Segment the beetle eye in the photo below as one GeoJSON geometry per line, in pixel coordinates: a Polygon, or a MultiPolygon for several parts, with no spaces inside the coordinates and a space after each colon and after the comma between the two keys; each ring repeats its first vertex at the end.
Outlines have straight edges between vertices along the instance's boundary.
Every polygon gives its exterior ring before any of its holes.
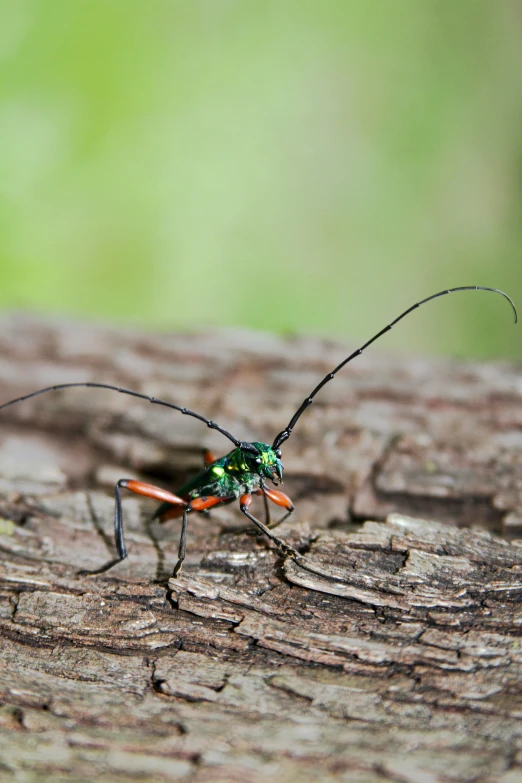
{"type": "Polygon", "coordinates": [[[282,453],[280,449],[278,449],[275,451],[276,457],[280,458],[282,453]]]}
{"type": "Polygon", "coordinates": [[[260,464],[262,460],[259,458],[258,458],[254,461],[256,461],[256,463],[260,464]]]}

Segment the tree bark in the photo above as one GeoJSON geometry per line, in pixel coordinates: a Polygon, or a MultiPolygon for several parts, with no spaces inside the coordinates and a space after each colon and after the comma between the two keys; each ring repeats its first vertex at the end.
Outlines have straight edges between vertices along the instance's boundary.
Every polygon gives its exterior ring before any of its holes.
{"type": "MultiPolygon", "coordinates": [[[[296,503],[296,512],[276,533],[306,556],[310,570],[285,559],[249,526],[235,505],[189,519],[187,559],[181,576],[168,580],[177,555],[179,524],[151,522],[153,502],[127,494],[123,500],[128,559],[96,577],[79,574],[114,558],[112,485],[121,477],[137,477],[173,490],[201,465],[203,446],[224,454],[231,446],[223,436],[178,413],[108,391],[80,389],[48,393],[0,413],[0,780],[5,781],[185,781],[411,783],[459,781],[515,783],[522,779],[522,609],[522,421],[522,385],[519,367],[508,365],[390,357],[375,351],[360,357],[323,390],[283,447],[285,490],[296,503]]],[[[271,442],[318,380],[349,353],[346,347],[310,339],[239,332],[193,335],[156,335],[10,315],[2,320],[0,332],[0,398],[1,402],[43,386],[84,380],[113,383],[187,406],[213,419],[240,439],[271,442]]],[[[263,518],[258,499],[251,508],[263,518]]]]}

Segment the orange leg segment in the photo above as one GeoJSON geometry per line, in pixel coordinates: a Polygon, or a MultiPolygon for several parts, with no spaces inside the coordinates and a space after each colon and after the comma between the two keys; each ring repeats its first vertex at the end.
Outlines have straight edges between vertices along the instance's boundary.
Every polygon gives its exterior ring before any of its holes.
{"type": "Polygon", "coordinates": [[[244,493],[240,498],[240,505],[241,509],[245,508],[246,509],[251,505],[252,501],[252,495],[248,493],[244,493]]]}
{"type": "Polygon", "coordinates": [[[211,464],[216,461],[216,457],[213,452],[207,449],[205,449],[203,453],[203,457],[205,466],[207,466],[211,464]]]}
{"type": "Polygon", "coordinates": [[[185,512],[189,513],[193,511],[199,512],[204,511],[212,507],[229,501],[229,499],[212,496],[204,498],[196,498],[191,501],[183,501],[183,505],[173,506],[165,511],[159,518],[162,523],[172,519],[176,519],[182,516],[185,512]]]}
{"type": "Polygon", "coordinates": [[[277,505],[282,507],[289,511],[294,511],[294,505],[290,498],[283,492],[266,487],[262,489],[257,489],[255,492],[256,495],[265,495],[273,502],[277,505]]]}
{"type": "Polygon", "coordinates": [[[283,492],[264,486],[256,490],[252,494],[263,495],[265,506],[265,516],[266,514],[265,525],[269,528],[273,528],[277,526],[287,519],[294,510],[294,505],[290,498],[283,492]],[[272,523],[270,521],[270,517],[268,503],[268,499],[277,505],[286,509],[287,513],[280,519],[272,523]]]}
{"type": "Polygon", "coordinates": [[[137,494],[164,502],[183,507],[183,508],[187,506],[187,502],[170,492],[161,488],[143,482],[127,479],[119,481],[119,486],[127,489],[137,494]]]}
{"type": "Polygon", "coordinates": [[[168,507],[166,511],[159,515],[155,517],[162,523],[173,519],[177,519],[183,516],[187,509],[187,505],[182,506],[178,505],[179,506],[172,506],[168,507]]]}
{"type": "Polygon", "coordinates": [[[229,498],[223,498],[214,496],[210,496],[205,498],[196,498],[191,501],[189,505],[190,510],[197,511],[203,511],[229,500],[229,498]]]}

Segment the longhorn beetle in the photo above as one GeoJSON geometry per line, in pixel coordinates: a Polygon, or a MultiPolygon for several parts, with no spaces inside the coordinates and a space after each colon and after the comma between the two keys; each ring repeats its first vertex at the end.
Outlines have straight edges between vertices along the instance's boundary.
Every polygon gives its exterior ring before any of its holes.
{"type": "Polygon", "coordinates": [[[115,539],[118,557],[93,573],[103,573],[128,556],[124,541],[121,488],[162,502],[153,516],[161,521],[182,517],[182,523],[178,557],[172,576],[179,574],[186,552],[187,516],[194,512],[205,512],[211,508],[230,503],[239,498],[241,511],[282,553],[309,570],[315,571],[310,562],[273,533],[269,515],[268,500],[287,511],[276,524],[288,518],[294,510],[294,505],[287,495],[266,485],[267,479],[276,486],[283,481],[283,465],[281,461],[281,446],[290,437],[297,422],[323,387],[348,363],[360,354],[411,312],[429,301],[458,291],[481,290],[500,294],[510,303],[517,323],[517,312],[511,297],[498,289],[479,286],[462,286],[439,292],[420,301],[410,307],[345,359],[322,379],[300,405],[284,429],[277,434],[272,444],[240,441],[216,423],[187,408],[134,391],[103,383],[85,382],[60,384],[38,390],[0,405],[0,410],[14,404],[50,391],[81,387],[109,389],[173,409],[203,422],[210,428],[218,431],[235,445],[227,455],[217,459],[209,451],[205,451],[205,467],[174,493],[137,480],[120,479],[115,486],[115,508],[114,517],[115,539]],[[249,510],[254,495],[263,496],[266,516],[265,524],[252,515],[249,510]]]}

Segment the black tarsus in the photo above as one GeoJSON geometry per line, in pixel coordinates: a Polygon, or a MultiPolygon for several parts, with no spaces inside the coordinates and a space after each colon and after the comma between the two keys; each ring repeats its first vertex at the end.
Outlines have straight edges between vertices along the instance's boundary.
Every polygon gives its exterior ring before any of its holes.
{"type": "Polygon", "coordinates": [[[428,297],[418,302],[410,307],[339,364],[333,371],[329,372],[304,400],[286,427],[278,434],[274,440],[272,448],[276,449],[285,441],[289,438],[297,421],[304,412],[312,403],[314,398],[324,385],[333,379],[337,372],[343,368],[350,361],[358,356],[368,347],[388,331],[402,319],[414,310],[431,300],[455,292],[473,290],[471,291],[482,290],[500,294],[509,302],[513,310],[515,323],[517,322],[517,311],[513,301],[506,293],[498,289],[480,286],[462,286],[442,291],[428,297]]]}
{"type": "Polygon", "coordinates": [[[120,488],[125,488],[128,484],[129,479],[120,479],[115,486],[115,499],[114,522],[115,541],[119,559],[122,560],[127,557],[127,553],[124,541],[123,528],[123,519],[121,495],[120,488]]]}
{"type": "Polygon", "coordinates": [[[148,401],[148,402],[170,408],[176,410],[185,415],[193,417],[203,422],[210,428],[216,430],[233,442],[235,446],[248,450],[258,452],[254,447],[250,448],[251,444],[241,442],[237,439],[229,432],[222,428],[213,421],[187,408],[150,396],[137,392],[108,384],[93,382],[82,382],[78,383],[68,383],[55,385],[43,388],[28,394],[22,396],[0,405],[0,410],[16,403],[21,402],[47,392],[79,387],[98,388],[111,390],[148,401]]]}
{"type": "Polygon", "coordinates": [[[172,577],[175,578],[180,571],[184,560],[186,555],[186,543],[187,521],[187,516],[189,510],[185,509],[183,515],[181,532],[179,545],[178,552],[178,560],[173,570],[172,577]]]}
{"type": "Polygon", "coordinates": [[[122,505],[120,488],[125,488],[128,483],[129,479],[120,479],[115,486],[114,530],[116,547],[118,556],[97,569],[91,570],[87,570],[83,569],[78,572],[78,576],[96,576],[107,572],[113,567],[127,558],[127,551],[125,546],[123,528],[123,522],[122,505]]]}
{"type": "MultiPolygon", "coordinates": [[[[283,554],[285,556],[291,557],[298,564],[304,559],[297,550],[296,550],[274,534],[266,525],[249,513],[248,506],[240,504],[240,508],[241,512],[269,539],[270,539],[283,554]]],[[[285,518],[289,515],[287,514],[285,518]]]]}

